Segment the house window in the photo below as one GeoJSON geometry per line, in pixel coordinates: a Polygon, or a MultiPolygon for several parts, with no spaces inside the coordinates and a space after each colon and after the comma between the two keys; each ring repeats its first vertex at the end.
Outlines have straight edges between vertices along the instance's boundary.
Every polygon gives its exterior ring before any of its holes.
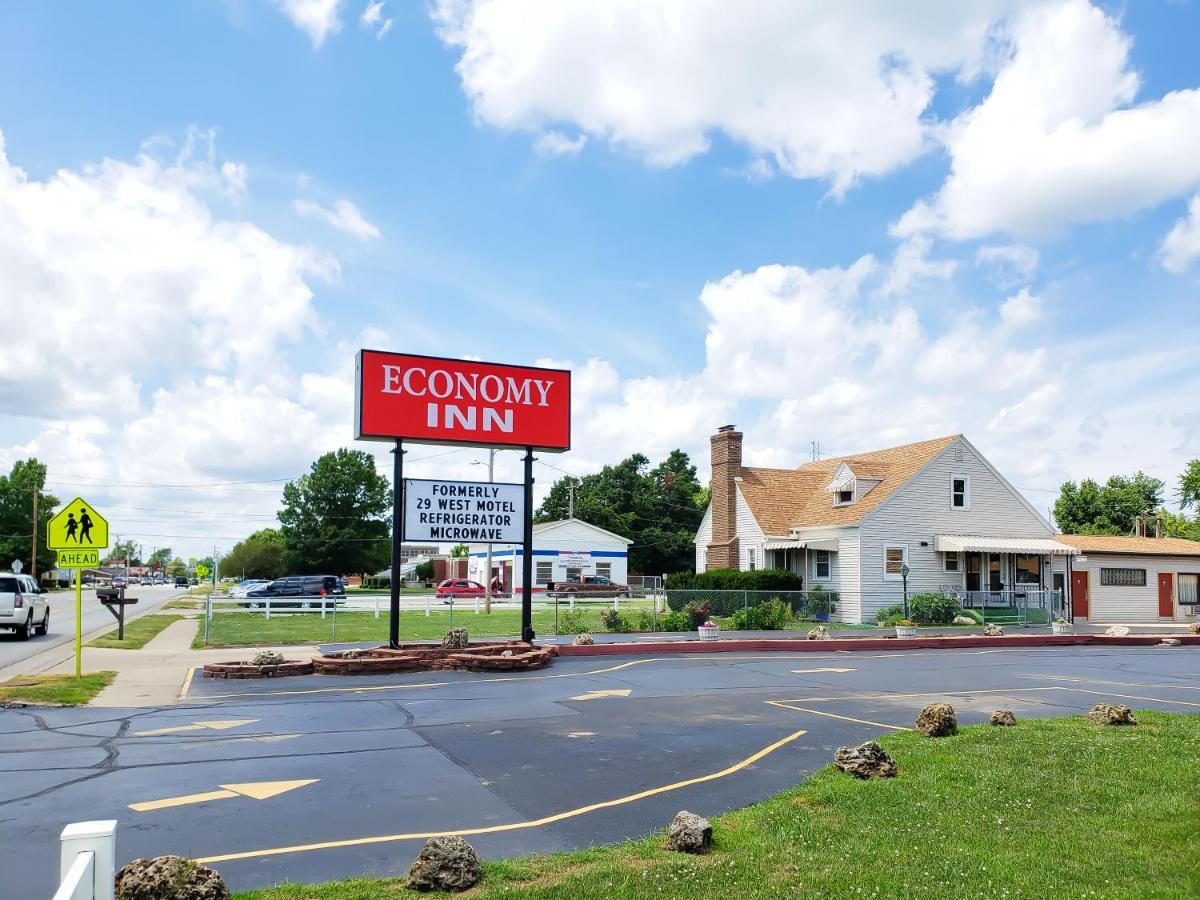
{"type": "Polygon", "coordinates": [[[1146,570],[1130,568],[1101,568],[1101,586],[1123,586],[1146,587],[1146,570]]]}
{"type": "Polygon", "coordinates": [[[963,509],[969,508],[970,502],[969,477],[965,475],[951,475],[951,502],[952,508],[963,509]]]}
{"type": "Polygon", "coordinates": [[[1036,555],[1026,555],[1022,554],[1016,556],[1015,569],[1015,580],[1018,585],[1039,585],[1041,581],[1041,557],[1036,555]]]}
{"type": "Polygon", "coordinates": [[[535,583],[543,585],[550,584],[553,580],[553,562],[537,562],[536,566],[535,583]]]}
{"type": "Polygon", "coordinates": [[[884,576],[885,580],[901,580],[902,576],[901,571],[902,566],[906,564],[908,551],[907,545],[896,545],[885,547],[885,563],[884,576]]]}
{"type": "Polygon", "coordinates": [[[611,579],[611,574],[612,564],[607,562],[601,563],[597,562],[595,567],[597,576],[602,576],[611,579]]]}
{"type": "Polygon", "coordinates": [[[1200,604],[1200,575],[1180,573],[1177,577],[1178,582],[1179,604],[1194,607],[1200,604]]]}
{"type": "Polygon", "coordinates": [[[960,560],[960,555],[956,552],[948,552],[944,554],[944,571],[948,573],[958,573],[961,571],[960,560]]]}
{"type": "Polygon", "coordinates": [[[815,553],[815,572],[814,577],[817,579],[828,580],[831,576],[831,568],[830,551],[824,550],[817,550],[815,553]]]}
{"type": "Polygon", "coordinates": [[[747,561],[749,570],[754,571],[756,568],[755,548],[747,548],[747,561]]]}
{"type": "Polygon", "coordinates": [[[853,502],[853,490],[839,490],[837,493],[837,504],[848,504],[853,502]]]}

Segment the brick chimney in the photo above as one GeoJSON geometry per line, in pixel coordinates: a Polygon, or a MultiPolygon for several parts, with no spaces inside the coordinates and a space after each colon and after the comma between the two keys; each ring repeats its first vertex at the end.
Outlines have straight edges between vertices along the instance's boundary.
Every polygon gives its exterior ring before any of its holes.
{"type": "Polygon", "coordinates": [[[742,435],[732,424],[720,428],[710,439],[712,479],[711,483],[712,527],[711,541],[707,546],[706,569],[737,568],[739,563],[739,551],[736,527],[736,495],[735,478],[740,475],[742,454],[742,435]]]}

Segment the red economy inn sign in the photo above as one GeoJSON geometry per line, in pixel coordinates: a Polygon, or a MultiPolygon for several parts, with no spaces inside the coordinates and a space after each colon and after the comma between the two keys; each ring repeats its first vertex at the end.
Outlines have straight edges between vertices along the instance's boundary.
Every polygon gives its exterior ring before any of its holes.
{"type": "Polygon", "coordinates": [[[509,447],[530,447],[545,451],[560,452],[570,449],[570,371],[366,350],[359,350],[356,367],[356,439],[509,447]]]}

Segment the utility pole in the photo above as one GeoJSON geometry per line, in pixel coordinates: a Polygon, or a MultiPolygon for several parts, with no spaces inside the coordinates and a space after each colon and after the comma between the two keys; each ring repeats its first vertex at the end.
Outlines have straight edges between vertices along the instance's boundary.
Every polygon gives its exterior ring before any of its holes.
{"type": "Polygon", "coordinates": [[[576,484],[574,477],[572,476],[568,484],[569,497],[568,512],[568,519],[574,519],[574,503],[576,484]]]}
{"type": "Polygon", "coordinates": [[[35,580],[40,584],[40,579],[37,566],[38,521],[39,490],[36,483],[33,490],[32,513],[32,522],[31,569],[31,573],[35,580]]]}
{"type": "MultiPolygon", "coordinates": [[[[486,554],[485,589],[485,603],[484,608],[485,614],[490,614],[491,610],[492,592],[492,543],[488,542],[486,554]]],[[[488,482],[492,483],[494,479],[494,461],[496,450],[490,447],[488,466],[488,482]]]]}

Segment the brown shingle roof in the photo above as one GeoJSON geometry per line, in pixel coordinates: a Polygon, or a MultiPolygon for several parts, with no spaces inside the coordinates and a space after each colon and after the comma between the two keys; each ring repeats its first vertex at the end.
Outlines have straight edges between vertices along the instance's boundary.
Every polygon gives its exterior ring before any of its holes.
{"type": "Polygon", "coordinates": [[[805,464],[795,469],[742,468],[739,486],[759,525],[768,535],[785,536],[792,527],[856,524],[959,436],[953,435],[892,448],[821,460],[805,464]],[[858,477],[881,480],[871,491],[851,506],[833,507],[833,497],[824,491],[839,466],[844,461],[858,477]]]}
{"type": "Polygon", "coordinates": [[[1061,542],[1073,546],[1086,553],[1123,553],[1130,554],[1200,556],[1200,542],[1177,538],[1159,538],[1124,536],[1092,535],[1060,535],[1055,539],[1061,542]]]}

